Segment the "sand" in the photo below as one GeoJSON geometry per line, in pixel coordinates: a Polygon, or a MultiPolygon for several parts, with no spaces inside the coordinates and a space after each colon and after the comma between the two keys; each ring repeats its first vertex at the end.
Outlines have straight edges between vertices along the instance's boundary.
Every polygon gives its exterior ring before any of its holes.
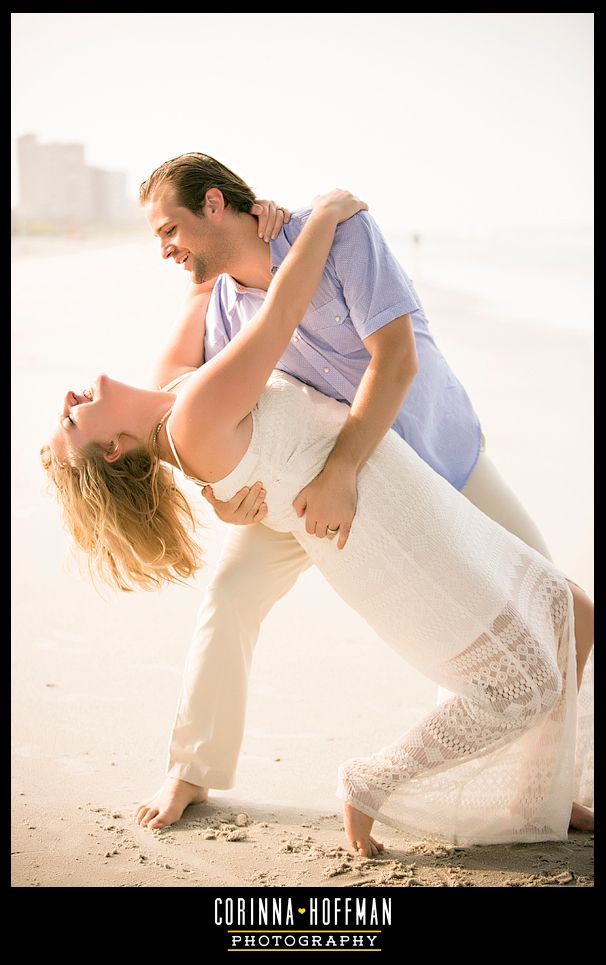
{"type": "MultiPolygon", "coordinates": [[[[374,831],[386,850],[377,860],[354,857],[348,850],[335,788],[338,763],[355,754],[370,753],[416,722],[433,704],[437,688],[398,658],[334,594],[315,570],[308,571],[265,620],[253,662],[246,728],[235,788],[212,792],[208,803],[189,808],[178,825],[156,832],[136,826],[131,814],[161,783],[183,666],[196,611],[226,530],[203,503],[208,564],[190,587],[169,587],[158,593],[100,597],[68,555],[68,542],[36,456],[66,387],[80,388],[100,371],[143,384],[185,290],[185,279],[170,265],[161,265],[153,242],[134,240],[119,245],[57,244],[52,255],[35,243],[13,260],[13,500],[12,509],[13,707],[12,884],[17,887],[264,887],[269,886],[380,887],[581,887],[593,885],[593,835],[571,832],[566,842],[455,848],[417,842],[377,822],[374,831]]],[[[477,299],[430,287],[417,273],[415,280],[440,348],[471,395],[487,436],[489,454],[540,527],[558,566],[593,594],[593,504],[592,341],[589,335],[506,320],[477,299]]]]}
{"type": "MultiPolygon", "coordinates": [[[[30,804],[37,817],[16,822],[12,855],[14,874],[13,881],[16,886],[135,887],[356,887],[593,887],[593,835],[572,831],[567,842],[460,848],[408,841],[398,833],[375,825],[378,838],[384,842],[386,851],[375,859],[356,857],[340,842],[345,841],[340,814],[306,810],[253,808],[236,814],[238,802],[233,794],[231,807],[215,802],[190,807],[178,824],[159,830],[142,829],[130,821],[127,814],[90,801],[77,805],[71,800],[62,815],[30,804]]],[[[20,798],[20,808],[26,809],[27,796],[20,798]]],[[[106,797],[115,797],[108,786],[106,797]]]]}

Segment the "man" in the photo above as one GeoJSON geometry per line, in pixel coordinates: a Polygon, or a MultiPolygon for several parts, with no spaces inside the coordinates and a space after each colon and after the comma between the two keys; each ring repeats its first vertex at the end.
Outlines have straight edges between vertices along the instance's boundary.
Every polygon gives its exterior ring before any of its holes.
{"type": "MultiPolygon", "coordinates": [[[[487,514],[548,557],[540,533],[484,454],[481,426],[465,390],[447,364],[431,335],[418,295],[368,212],[361,212],[338,227],[320,287],[277,367],[350,406],[349,416],[321,473],[297,496],[294,505],[308,532],[320,538],[336,537],[338,549],[344,548],[356,512],[356,476],[373,449],[392,426],[431,466],[487,514]]],[[[169,745],[166,781],[156,794],[137,808],[137,822],[158,829],[179,819],[186,805],[207,800],[208,788],[232,788],[244,727],[249,667],[262,620],[311,562],[294,537],[255,524],[264,516],[263,479],[255,487],[239,493],[229,504],[219,504],[210,490],[205,494],[222,520],[241,524],[228,533],[219,564],[202,604],[184,672],[183,685],[169,745]]],[[[309,210],[295,211],[269,245],[260,235],[254,194],[245,182],[214,158],[191,153],[164,163],[141,185],[140,199],[152,232],[160,239],[161,253],[192,273],[192,287],[185,310],[156,369],[159,386],[184,374],[216,356],[260,306],[278,268],[308,217],[309,210]]]]}

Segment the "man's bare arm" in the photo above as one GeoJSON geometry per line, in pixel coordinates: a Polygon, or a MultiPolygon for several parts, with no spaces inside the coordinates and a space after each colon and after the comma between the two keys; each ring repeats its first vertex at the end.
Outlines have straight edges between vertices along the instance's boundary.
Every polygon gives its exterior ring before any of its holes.
{"type": "Polygon", "coordinates": [[[327,528],[339,528],[338,549],[345,546],[355,514],[357,501],[356,479],[360,469],[394,422],[418,370],[418,364],[413,327],[409,314],[395,319],[364,340],[364,345],[372,356],[351,405],[350,411],[322,472],[298,494],[293,505],[300,517],[305,514],[307,532],[325,538],[327,528]]]}
{"type": "Polygon", "coordinates": [[[350,469],[358,473],[374,449],[395,421],[414,378],[419,370],[413,326],[409,314],[392,321],[364,340],[364,345],[372,356],[353,400],[348,418],[339,435],[328,462],[343,471],[350,469]]]}
{"type": "Polygon", "coordinates": [[[204,339],[206,314],[212,291],[216,278],[200,285],[192,285],[187,295],[183,309],[172,329],[167,342],[152,372],[152,381],[155,387],[161,387],[179,375],[200,367],[204,361],[204,339]]]}

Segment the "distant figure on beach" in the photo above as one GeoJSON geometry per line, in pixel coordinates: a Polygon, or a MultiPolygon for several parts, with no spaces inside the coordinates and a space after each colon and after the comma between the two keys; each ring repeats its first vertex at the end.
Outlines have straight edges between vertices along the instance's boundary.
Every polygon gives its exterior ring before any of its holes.
{"type": "MultiPolygon", "coordinates": [[[[322,473],[352,417],[356,404],[325,395],[280,365],[308,313],[344,311],[349,307],[334,291],[334,267],[341,244],[352,262],[352,233],[372,234],[365,204],[343,191],[319,197],[305,214],[261,305],[239,333],[200,366],[174,364],[170,389],[138,389],[100,375],[94,386],[80,393],[68,392],[43,461],[57,488],[71,532],[100,576],[121,589],[152,588],[193,574],[199,561],[197,547],[187,528],[194,518],[165,461],[202,486],[213,485],[216,499],[226,502],[261,478],[267,482],[267,508],[261,520],[275,542],[301,546],[334,588],[401,656],[454,694],[411,731],[367,759],[354,758],[341,765],[337,795],[343,800],[346,837],[360,854],[375,855],[384,847],[371,834],[373,820],[461,843],[564,840],[569,827],[591,827],[593,813],[574,800],[576,695],[593,642],[592,601],[545,557],[482,512],[395,431],[385,430],[372,444],[367,433],[355,467],[355,516],[342,534],[338,517],[311,528],[301,496],[322,473]]],[[[216,648],[203,683],[215,742],[211,748],[219,781],[223,749],[232,753],[241,725],[219,706],[232,683],[239,689],[239,663],[216,648]]],[[[184,768],[192,777],[200,766],[194,730],[201,718],[187,722],[180,706],[175,733],[183,751],[192,742],[184,768]]],[[[210,189],[205,196],[208,222],[237,221],[243,216],[226,209],[221,191],[210,189]]],[[[171,798],[179,817],[188,802],[205,800],[208,786],[183,778],[180,783],[192,786],[171,798]]],[[[152,206],[153,230],[176,237],[176,222],[188,224],[188,211],[170,217],[152,206]]],[[[192,261],[197,283],[204,284],[204,255],[178,248],[182,262],[192,261]]],[[[162,827],[160,806],[142,805],[139,822],[162,827]]],[[[231,584],[232,619],[239,619],[239,599],[231,584]]],[[[283,586],[305,567],[295,564],[283,586]]],[[[405,324],[394,327],[408,345],[405,324]]],[[[232,250],[229,229],[223,254],[232,250]]],[[[203,743],[210,731],[200,731],[196,740],[203,743]]],[[[243,527],[235,532],[259,531],[262,527],[243,527]]]]}

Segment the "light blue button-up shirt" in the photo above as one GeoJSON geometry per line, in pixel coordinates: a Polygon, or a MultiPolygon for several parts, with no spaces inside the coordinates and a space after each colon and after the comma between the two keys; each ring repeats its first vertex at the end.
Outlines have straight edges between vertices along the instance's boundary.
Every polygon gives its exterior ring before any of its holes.
{"type": "MultiPolygon", "coordinates": [[[[464,486],[477,461],[481,444],[481,426],[466,392],[446,362],[429,331],[428,322],[414,286],[389,249],[375,221],[365,210],[339,225],[322,278],[308,310],[276,367],[338,400],[351,404],[371,356],[362,341],[396,318],[410,313],[415,335],[419,368],[393,427],[427,463],[459,490],[464,486]]],[[[205,360],[215,356],[256,312],[267,292],[244,288],[224,273],[216,282],[206,314],[205,360]]],[[[270,243],[273,273],[278,269],[310,214],[311,208],[294,212],[276,239],[270,243]]]]}

